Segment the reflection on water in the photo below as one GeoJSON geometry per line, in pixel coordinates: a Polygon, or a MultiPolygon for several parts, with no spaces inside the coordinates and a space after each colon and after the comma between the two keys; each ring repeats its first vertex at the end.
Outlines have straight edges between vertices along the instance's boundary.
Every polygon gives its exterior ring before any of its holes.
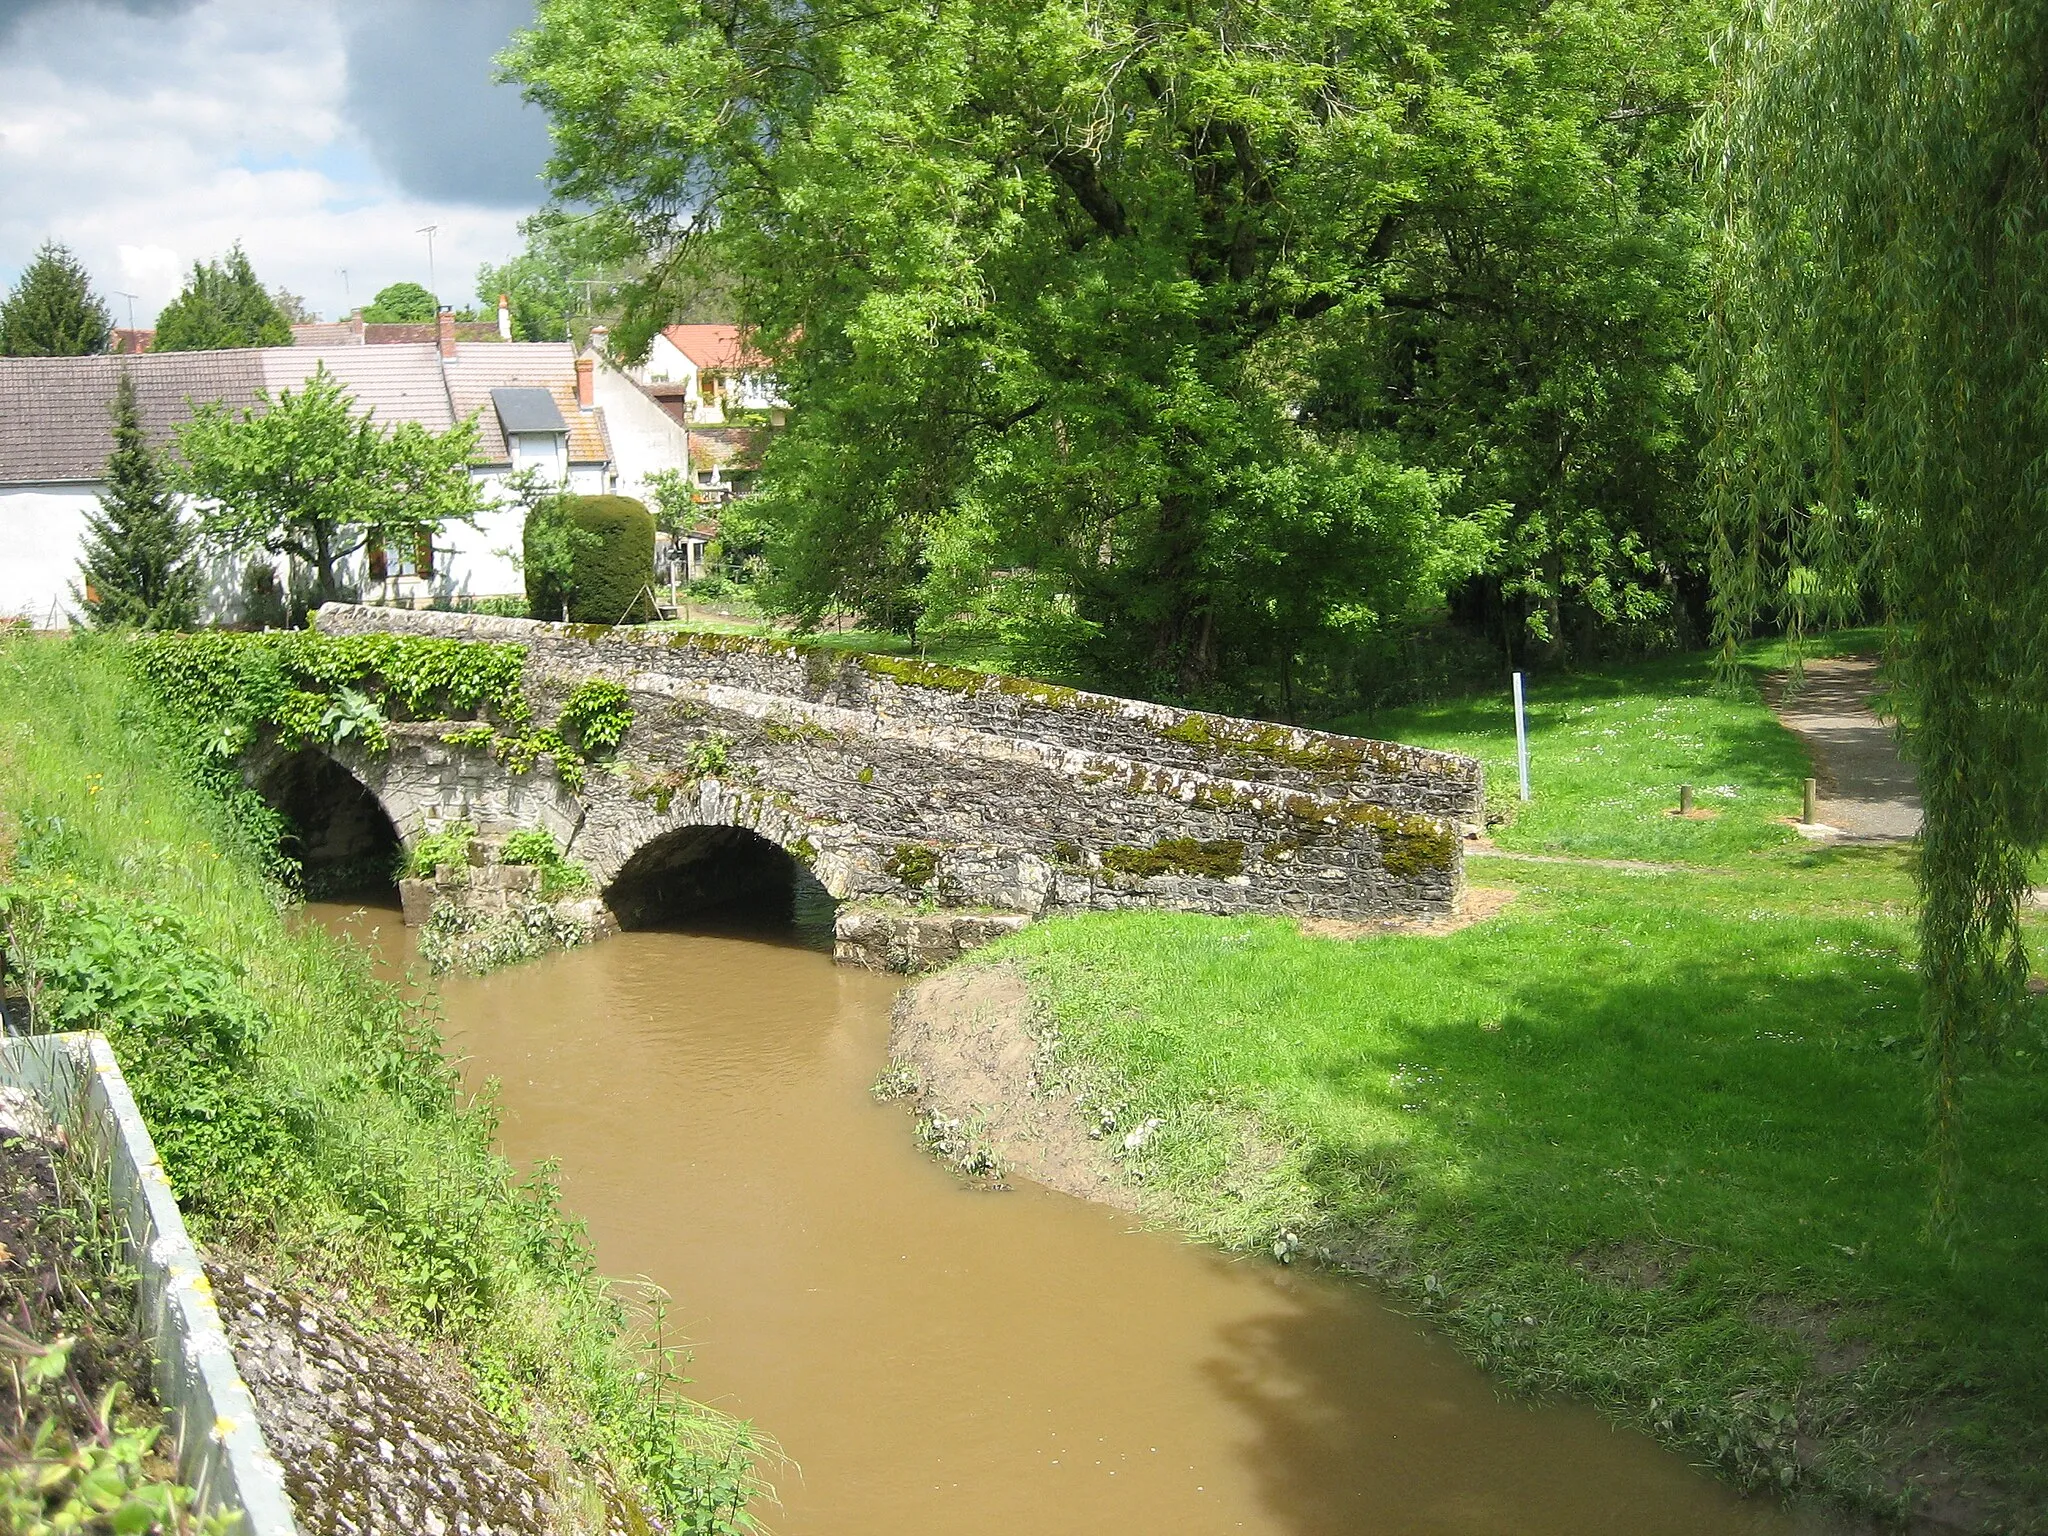
{"type": "MultiPolygon", "coordinates": [[[[1670,1456],[1579,1409],[1501,1404],[1484,1377],[1356,1285],[1136,1229],[1130,1217],[1029,1187],[1002,1194],[969,1189],[914,1149],[902,1107],[874,1104],[866,1090],[883,1064],[894,980],[834,967],[823,953],[757,937],[643,932],[443,988],[450,1041],[474,1081],[499,1077],[506,1152],[519,1163],[558,1156],[565,1205],[587,1221],[605,1271],[654,1279],[675,1296],[674,1318],[696,1343],[693,1391],[773,1432],[801,1468],[785,1469],[770,1526],[790,1535],[1256,1532],[1289,1535],[1787,1533],[1801,1527],[1772,1507],[1741,1501],[1670,1456]]],[[[365,914],[395,938],[395,913],[365,914]]]]}

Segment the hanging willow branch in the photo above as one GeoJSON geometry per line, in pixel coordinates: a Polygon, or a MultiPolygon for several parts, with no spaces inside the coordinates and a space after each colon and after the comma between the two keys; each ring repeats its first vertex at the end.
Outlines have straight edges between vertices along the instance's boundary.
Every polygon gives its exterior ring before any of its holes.
{"type": "Polygon", "coordinates": [[[1795,632],[1843,623],[1870,592],[1891,626],[1907,733],[1923,792],[1920,936],[1932,1075],[1937,1225],[1954,1218],[1958,1076],[1965,1050],[1996,1043],[2015,1018],[2028,968],[2016,917],[2030,858],[2048,827],[2048,249],[2048,8],[2009,0],[1780,0],[1751,5],[1726,47],[1723,93],[1703,129],[1716,189],[1719,268],[1706,367],[1717,628],[1726,653],[1761,617],[1779,617],[1795,632]]]}

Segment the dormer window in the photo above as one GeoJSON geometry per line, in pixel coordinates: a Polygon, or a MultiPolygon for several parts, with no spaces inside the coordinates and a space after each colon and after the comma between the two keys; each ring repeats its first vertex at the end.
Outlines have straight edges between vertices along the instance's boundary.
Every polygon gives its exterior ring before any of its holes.
{"type": "Polygon", "coordinates": [[[564,483],[568,477],[568,425],[551,391],[541,387],[500,387],[490,392],[506,445],[512,472],[532,469],[549,479],[564,483]]]}

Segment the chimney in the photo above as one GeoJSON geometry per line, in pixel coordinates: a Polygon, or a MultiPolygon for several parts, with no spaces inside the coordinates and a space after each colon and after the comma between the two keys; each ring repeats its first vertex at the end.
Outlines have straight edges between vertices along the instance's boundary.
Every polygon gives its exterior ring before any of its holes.
{"type": "Polygon", "coordinates": [[[366,325],[363,308],[354,308],[351,313],[348,323],[352,332],[351,343],[359,345],[364,344],[366,340],[366,325]]]}
{"type": "Polygon", "coordinates": [[[577,400],[580,409],[587,411],[594,408],[594,359],[588,355],[575,359],[577,400]]]}
{"type": "Polygon", "coordinates": [[[587,354],[595,356],[605,356],[608,348],[608,327],[600,324],[592,327],[588,335],[587,354]]]}
{"type": "Polygon", "coordinates": [[[511,314],[509,300],[509,294],[501,293],[498,299],[498,310],[497,317],[498,329],[501,340],[508,342],[513,338],[511,314]]]}
{"type": "Polygon", "coordinates": [[[452,308],[448,306],[441,306],[437,315],[438,341],[440,354],[443,359],[452,360],[456,357],[455,324],[452,308]]]}

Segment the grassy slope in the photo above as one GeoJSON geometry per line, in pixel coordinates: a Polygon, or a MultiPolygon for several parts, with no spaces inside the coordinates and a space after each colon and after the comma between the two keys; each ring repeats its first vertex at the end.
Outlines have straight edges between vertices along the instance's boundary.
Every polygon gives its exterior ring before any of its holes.
{"type": "Polygon", "coordinates": [[[285,1113],[288,1139],[270,1178],[290,1196],[281,1206],[238,1209],[235,1189],[202,1191],[199,1234],[245,1244],[278,1263],[344,1281],[426,1336],[438,1333],[458,1344],[494,1405],[515,1419],[531,1410],[551,1438],[631,1472],[671,1470],[682,1487],[733,1473],[751,1454],[746,1430],[711,1413],[649,1412],[634,1374],[643,1362],[617,1340],[614,1306],[593,1283],[575,1234],[525,1193],[493,1152],[490,1110],[457,1103],[434,1029],[371,976],[367,958],[315,930],[294,926],[221,804],[180,771],[177,750],[112,642],[0,639],[0,875],[174,910],[193,939],[234,966],[267,1022],[255,1063],[257,1091],[285,1113]]]}
{"type": "MultiPolygon", "coordinates": [[[[2048,1195],[2039,1170],[2048,1073],[2036,1041],[1968,1085],[1969,1232],[1953,1264],[1922,1236],[1927,1195],[1907,850],[1816,850],[1781,835],[1805,759],[1759,705],[1702,698],[1700,665],[1679,661],[1539,687],[1537,805],[1498,835],[1506,847],[1685,861],[1702,867],[1658,874],[1497,859],[1470,864],[1473,881],[1517,890],[1502,917],[1445,938],[1310,939],[1283,921],[1118,913],[1040,925],[997,949],[1026,963],[1078,1084],[1166,1128],[1138,1158],[1163,1212],[1222,1242],[1263,1246],[1287,1228],[1362,1259],[1518,1386],[1576,1391],[1711,1458],[1744,1482],[1796,1482],[1877,1506],[1928,1439],[1945,1436],[1941,1465],[1979,1471],[2004,1488],[2023,1530],[2048,1521],[2048,1195]],[[1658,814],[1678,782],[1737,787],[1717,822],[1678,824],[1658,814]]],[[[1460,748],[1512,765],[1512,729],[1493,704],[1413,710],[1369,722],[1374,733],[1460,748]]]]}

